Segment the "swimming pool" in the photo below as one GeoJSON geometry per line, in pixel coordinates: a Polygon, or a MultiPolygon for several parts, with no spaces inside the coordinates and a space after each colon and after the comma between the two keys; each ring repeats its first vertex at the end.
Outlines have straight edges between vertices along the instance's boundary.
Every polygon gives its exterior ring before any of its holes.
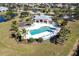
{"type": "Polygon", "coordinates": [[[52,31],[57,29],[55,28],[53,28],[45,26],[43,27],[42,27],[38,29],[32,30],[30,31],[31,35],[39,34],[40,33],[48,31],[49,32],[54,32],[52,31]]]}

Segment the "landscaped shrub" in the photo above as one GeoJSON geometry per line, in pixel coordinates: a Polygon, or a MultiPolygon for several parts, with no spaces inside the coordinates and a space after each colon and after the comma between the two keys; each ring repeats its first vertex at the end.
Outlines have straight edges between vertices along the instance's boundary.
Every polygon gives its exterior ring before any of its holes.
{"type": "Polygon", "coordinates": [[[16,36],[16,32],[15,31],[11,31],[11,38],[15,38],[16,36]]]}
{"type": "Polygon", "coordinates": [[[35,38],[31,38],[30,37],[29,42],[40,42],[40,43],[44,40],[42,38],[34,39],[35,38]]]}
{"type": "Polygon", "coordinates": [[[37,39],[36,40],[36,41],[41,43],[42,41],[43,43],[43,39],[41,38],[37,39]]]}
{"type": "Polygon", "coordinates": [[[28,19],[26,19],[26,22],[30,20],[28,19]]]}
{"type": "Polygon", "coordinates": [[[30,37],[29,42],[35,42],[37,40],[32,38],[31,38],[30,37]]]}

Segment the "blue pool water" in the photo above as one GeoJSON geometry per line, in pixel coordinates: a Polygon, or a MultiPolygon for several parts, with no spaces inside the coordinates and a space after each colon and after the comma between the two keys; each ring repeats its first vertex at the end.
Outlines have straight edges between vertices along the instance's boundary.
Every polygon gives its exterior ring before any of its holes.
{"type": "Polygon", "coordinates": [[[3,22],[5,22],[6,19],[2,16],[0,16],[0,23],[3,22]]]}
{"type": "Polygon", "coordinates": [[[33,35],[41,33],[46,31],[50,32],[54,32],[51,30],[56,30],[56,28],[46,27],[41,27],[41,28],[33,30],[30,31],[31,35],[33,35]]]}

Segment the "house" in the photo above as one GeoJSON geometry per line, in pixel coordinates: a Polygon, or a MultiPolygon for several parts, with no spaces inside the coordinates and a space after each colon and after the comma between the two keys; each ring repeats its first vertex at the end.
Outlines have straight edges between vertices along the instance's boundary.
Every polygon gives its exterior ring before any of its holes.
{"type": "Polygon", "coordinates": [[[0,12],[4,12],[9,10],[8,9],[7,7],[0,7],[0,12]]]}
{"type": "Polygon", "coordinates": [[[42,14],[43,15],[37,15],[33,16],[33,19],[32,20],[36,23],[50,23],[51,25],[52,21],[52,16],[50,16],[42,14]]]}

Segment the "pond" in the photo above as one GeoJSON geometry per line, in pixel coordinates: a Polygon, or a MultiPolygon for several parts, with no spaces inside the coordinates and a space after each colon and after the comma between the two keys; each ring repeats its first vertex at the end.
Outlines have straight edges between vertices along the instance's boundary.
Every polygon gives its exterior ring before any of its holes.
{"type": "Polygon", "coordinates": [[[5,17],[1,16],[0,17],[0,23],[3,22],[7,21],[6,20],[5,17]]]}
{"type": "MultiPolygon", "coordinates": [[[[7,17],[4,16],[0,16],[0,23],[3,22],[7,21],[7,17]]],[[[10,15],[12,19],[13,18],[17,16],[17,14],[12,14],[10,15]]]]}

